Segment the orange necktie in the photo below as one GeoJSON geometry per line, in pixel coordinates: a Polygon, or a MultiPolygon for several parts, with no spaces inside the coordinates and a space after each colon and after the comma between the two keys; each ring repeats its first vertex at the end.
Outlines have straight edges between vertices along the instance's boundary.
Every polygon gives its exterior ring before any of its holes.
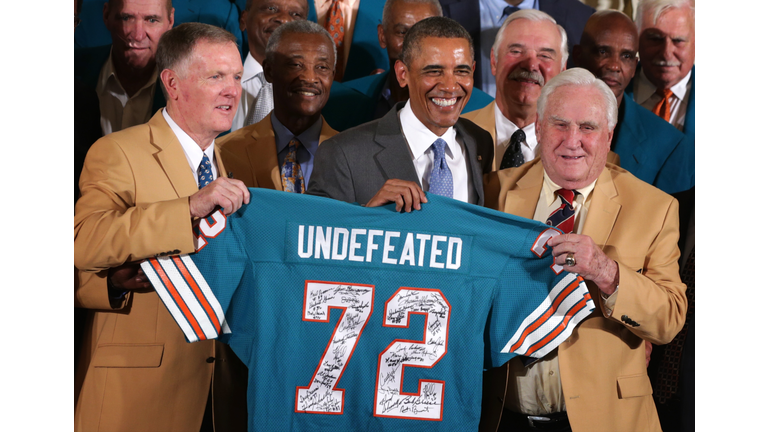
{"type": "Polygon", "coordinates": [[[343,60],[344,55],[343,42],[345,33],[344,18],[340,5],[341,0],[331,0],[332,4],[329,10],[325,26],[326,29],[330,34],[336,46],[337,52],[335,81],[341,82],[343,75],[343,60]]]}
{"type": "Polygon", "coordinates": [[[671,107],[670,98],[673,94],[672,89],[658,89],[656,93],[662,97],[662,98],[653,109],[653,113],[662,118],[669,123],[671,114],[671,107]]]}

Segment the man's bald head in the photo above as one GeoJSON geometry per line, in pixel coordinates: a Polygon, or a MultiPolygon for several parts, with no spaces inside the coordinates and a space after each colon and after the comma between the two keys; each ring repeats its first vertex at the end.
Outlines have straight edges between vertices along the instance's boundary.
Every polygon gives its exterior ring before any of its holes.
{"type": "Polygon", "coordinates": [[[585,68],[608,85],[620,104],[625,89],[634,76],[637,64],[638,34],[635,23],[620,11],[604,10],[597,12],[590,17],[585,26],[579,45],[574,46],[574,60],[577,66],[585,68]]]}

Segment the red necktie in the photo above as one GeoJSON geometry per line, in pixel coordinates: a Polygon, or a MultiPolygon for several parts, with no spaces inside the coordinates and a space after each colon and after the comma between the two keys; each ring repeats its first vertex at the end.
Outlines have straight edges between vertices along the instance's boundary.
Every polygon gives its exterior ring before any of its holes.
{"type": "Polygon", "coordinates": [[[550,214],[546,222],[547,225],[559,228],[565,233],[570,233],[573,231],[575,218],[575,209],[573,206],[573,201],[577,192],[573,190],[564,189],[560,189],[555,193],[560,197],[561,203],[560,207],[550,214]]]}
{"type": "Polygon", "coordinates": [[[343,43],[345,32],[344,16],[340,6],[340,0],[331,0],[332,4],[329,10],[325,26],[332,38],[337,49],[336,69],[336,73],[334,77],[334,81],[341,82],[343,75],[343,62],[344,54],[343,43]]]}
{"type": "Polygon", "coordinates": [[[670,98],[674,93],[669,89],[658,89],[656,93],[662,97],[662,98],[653,109],[653,113],[662,118],[669,123],[671,114],[671,107],[670,98]]]}

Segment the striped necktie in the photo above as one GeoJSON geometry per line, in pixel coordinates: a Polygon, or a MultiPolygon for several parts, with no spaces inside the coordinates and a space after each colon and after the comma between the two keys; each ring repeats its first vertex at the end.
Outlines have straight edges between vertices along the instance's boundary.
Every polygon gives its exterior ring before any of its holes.
{"type": "Polygon", "coordinates": [[[574,190],[560,189],[556,192],[561,201],[561,206],[551,213],[546,222],[546,224],[560,229],[565,233],[570,233],[573,231],[575,218],[575,209],[573,205],[573,201],[577,192],[574,190]]]}

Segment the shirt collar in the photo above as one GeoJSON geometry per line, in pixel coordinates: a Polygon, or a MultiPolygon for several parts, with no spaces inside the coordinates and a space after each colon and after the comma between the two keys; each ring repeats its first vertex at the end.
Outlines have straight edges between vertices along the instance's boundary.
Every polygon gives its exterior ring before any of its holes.
{"type": "Polygon", "coordinates": [[[273,110],[270,117],[275,136],[276,149],[279,154],[290,142],[294,137],[299,140],[304,148],[308,150],[310,154],[314,156],[316,150],[319,144],[319,140],[323,122],[321,117],[305,131],[296,136],[278,120],[273,110]]]}
{"type": "Polygon", "coordinates": [[[259,73],[263,71],[263,66],[259,62],[255,60],[249,52],[246,57],[243,67],[243,73],[242,82],[248,81],[254,78],[259,73]]]}
{"type": "Polygon", "coordinates": [[[167,108],[163,108],[162,114],[168,124],[181,145],[187,158],[188,162],[194,173],[196,173],[204,153],[208,156],[212,164],[215,164],[214,159],[214,142],[213,140],[204,152],[200,147],[171,117],[167,112],[167,108]]]}
{"type": "MultiPolygon", "coordinates": [[[[557,190],[562,189],[562,187],[556,184],[548,175],[545,169],[544,174],[544,182],[543,187],[547,201],[547,207],[551,206],[559,197],[556,193],[557,190]]],[[[576,204],[583,206],[594,189],[597,179],[585,187],[575,190],[579,193],[574,200],[576,204]]]]}
{"type": "MultiPolygon", "coordinates": [[[[510,137],[520,128],[504,116],[498,105],[494,103],[494,112],[497,130],[497,136],[496,145],[506,147],[510,137]]],[[[535,132],[535,121],[524,127],[522,129],[525,134],[525,140],[522,144],[532,149],[536,147],[537,143],[535,132]]]]}
{"type": "MultiPolygon", "coordinates": [[[[110,54],[104,66],[104,71],[101,75],[100,89],[104,89],[106,88],[111,79],[125,94],[125,90],[116,75],[113,63],[112,48],[110,48],[110,54]]],[[[149,87],[154,86],[158,78],[158,72],[156,66],[152,75],[148,81],[136,94],[149,87]]]]}
{"type": "MultiPolygon", "coordinates": [[[[644,70],[641,68],[638,84],[636,101],[640,104],[644,103],[646,101],[656,93],[657,88],[649,79],[646,75],[644,70]]],[[[684,99],[687,92],[687,85],[690,80],[692,73],[692,69],[682,80],[670,88],[675,96],[680,100],[684,99]]]]}
{"type": "Polygon", "coordinates": [[[417,118],[410,105],[410,100],[408,100],[403,108],[398,112],[403,134],[411,150],[413,159],[417,159],[426,153],[437,138],[441,138],[446,141],[446,157],[452,160],[461,154],[460,150],[456,141],[456,132],[454,127],[450,127],[442,136],[438,136],[431,131],[417,118]]]}

